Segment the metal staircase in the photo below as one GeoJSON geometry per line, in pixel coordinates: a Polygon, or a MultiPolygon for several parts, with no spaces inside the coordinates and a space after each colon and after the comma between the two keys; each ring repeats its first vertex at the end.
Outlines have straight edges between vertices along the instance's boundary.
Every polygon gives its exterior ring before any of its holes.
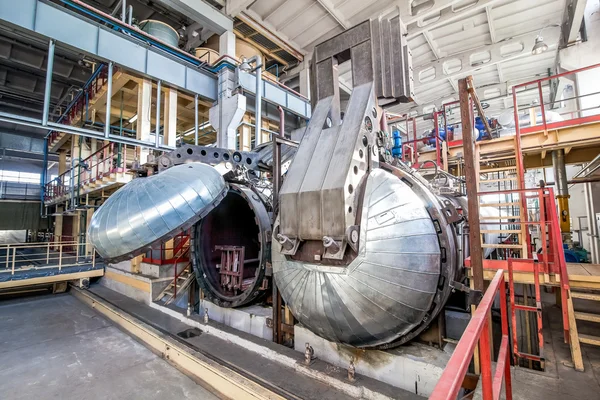
{"type": "Polygon", "coordinates": [[[189,244],[185,248],[181,248],[175,253],[177,256],[173,264],[174,271],[174,275],[173,279],[165,288],[154,300],[156,302],[162,302],[165,306],[175,301],[191,284],[195,278],[191,261],[189,261],[189,255],[190,249],[189,244]],[[183,269],[178,272],[177,266],[182,260],[186,260],[187,263],[183,269]]]}

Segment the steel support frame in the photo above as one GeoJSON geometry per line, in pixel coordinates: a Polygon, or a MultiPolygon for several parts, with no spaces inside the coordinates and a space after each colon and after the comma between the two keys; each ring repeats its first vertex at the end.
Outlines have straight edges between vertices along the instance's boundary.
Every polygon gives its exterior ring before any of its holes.
{"type": "Polygon", "coordinates": [[[463,134],[463,144],[464,156],[466,189],[468,197],[469,244],[470,249],[471,265],[473,277],[473,286],[475,290],[483,291],[484,287],[483,276],[483,265],[482,242],[481,237],[479,199],[478,195],[479,190],[478,185],[479,180],[477,175],[479,167],[476,163],[478,162],[475,156],[475,145],[473,137],[473,119],[472,94],[469,89],[473,77],[469,76],[465,78],[460,79],[458,83],[462,130],[463,134]]]}
{"type": "MultiPolygon", "coordinates": [[[[33,118],[2,112],[0,112],[0,121],[18,125],[27,126],[44,130],[50,128],[74,135],[78,135],[103,140],[107,140],[103,132],[101,132],[85,128],[74,127],[52,122],[48,122],[47,126],[44,126],[41,119],[37,118],[33,118]]],[[[135,145],[133,146],[153,147],[154,143],[135,139],[128,138],[124,136],[110,134],[108,140],[117,143],[135,145]]],[[[160,145],[156,150],[169,151],[175,150],[175,148],[170,146],[160,145]]]]}

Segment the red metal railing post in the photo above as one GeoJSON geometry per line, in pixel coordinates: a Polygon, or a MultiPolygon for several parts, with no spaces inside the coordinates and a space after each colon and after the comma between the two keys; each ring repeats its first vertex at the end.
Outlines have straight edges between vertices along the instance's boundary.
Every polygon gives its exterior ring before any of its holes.
{"type": "Polygon", "coordinates": [[[512,400],[512,383],[510,375],[510,368],[508,346],[508,325],[506,309],[506,300],[504,274],[504,270],[498,270],[492,280],[455,350],[433,392],[429,398],[431,400],[455,400],[461,388],[465,376],[473,357],[473,353],[478,343],[480,347],[480,357],[482,369],[482,396],[484,400],[490,400],[499,398],[502,380],[504,379],[507,393],[506,400],[512,400]],[[492,375],[489,314],[497,291],[500,291],[501,309],[503,331],[503,338],[500,351],[500,356],[492,381],[492,375]]]}
{"type": "Polygon", "coordinates": [[[544,188],[538,189],[539,199],[540,221],[540,231],[542,250],[542,257],[543,269],[544,273],[549,273],[548,260],[548,253],[549,243],[547,242],[546,227],[545,203],[544,192],[544,188]]]}
{"type": "Polygon", "coordinates": [[[506,340],[506,352],[504,374],[506,400],[512,400],[512,381],[510,367],[510,353],[508,350],[508,338],[509,333],[508,320],[507,309],[506,286],[503,275],[503,277],[499,291],[500,295],[501,321],[502,337],[502,341],[506,340]]]}
{"type": "MultiPolygon", "coordinates": [[[[441,168],[442,167],[441,162],[441,148],[440,150],[441,144],[441,139],[439,133],[439,127],[438,112],[433,112],[434,118],[434,132],[435,136],[436,154],[436,158],[437,166],[441,168]]],[[[446,138],[447,136],[447,132],[445,132],[446,134],[446,138]]]]}
{"type": "Polygon", "coordinates": [[[418,162],[417,140],[417,131],[416,118],[413,117],[412,119],[413,125],[413,135],[414,141],[413,148],[414,160],[414,164],[417,164],[418,162]]]}
{"type": "Polygon", "coordinates": [[[513,271],[513,262],[512,258],[508,258],[507,262],[508,268],[509,283],[509,287],[511,310],[511,318],[513,349],[514,363],[517,364],[518,356],[517,358],[518,350],[517,332],[516,329],[516,310],[514,306],[515,302],[514,286],[513,271]]]}
{"type": "Polygon", "coordinates": [[[534,281],[536,301],[536,309],[538,336],[538,340],[539,354],[540,358],[544,358],[544,342],[542,328],[542,311],[541,296],[539,276],[539,264],[535,261],[533,266],[534,272],[534,281]]]}
{"type": "Polygon", "coordinates": [[[539,96],[540,98],[541,115],[543,123],[544,129],[545,134],[547,134],[547,126],[546,115],[544,105],[543,93],[542,89],[542,85],[541,81],[538,81],[537,83],[539,96]]]}
{"type": "Polygon", "coordinates": [[[490,343],[490,323],[489,312],[485,312],[485,320],[479,340],[479,354],[481,370],[482,392],[483,399],[493,399],[492,372],[492,365],[490,343]]]}

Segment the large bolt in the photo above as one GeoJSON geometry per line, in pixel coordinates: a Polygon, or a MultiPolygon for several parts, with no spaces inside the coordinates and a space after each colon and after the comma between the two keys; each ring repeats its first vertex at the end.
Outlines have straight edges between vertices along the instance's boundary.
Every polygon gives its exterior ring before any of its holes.
{"type": "Polygon", "coordinates": [[[208,308],[205,308],[204,317],[204,323],[207,324],[208,324],[209,321],[208,308]]]}
{"type": "Polygon", "coordinates": [[[281,234],[277,234],[276,238],[283,248],[288,251],[292,250],[294,247],[294,243],[285,235],[281,234]]]}
{"type": "Polygon", "coordinates": [[[314,350],[311,345],[307,342],[305,345],[305,364],[309,366],[312,361],[314,356],[314,350]]]}
{"type": "Polygon", "coordinates": [[[350,360],[350,363],[348,369],[348,379],[350,382],[354,382],[355,380],[355,369],[354,358],[353,356],[350,360]]]}
{"type": "Polygon", "coordinates": [[[329,249],[334,254],[339,252],[340,248],[340,247],[336,241],[332,238],[324,235],[322,239],[324,247],[329,249]]]}

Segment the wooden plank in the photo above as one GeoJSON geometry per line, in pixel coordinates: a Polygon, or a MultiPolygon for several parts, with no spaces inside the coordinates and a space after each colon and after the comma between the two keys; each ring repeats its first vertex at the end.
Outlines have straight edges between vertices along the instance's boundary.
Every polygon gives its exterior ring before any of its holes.
{"type": "Polygon", "coordinates": [[[508,167],[500,167],[496,168],[482,169],[480,170],[480,174],[483,174],[495,172],[514,171],[516,170],[516,166],[510,166],[508,167]]]}
{"type": "Polygon", "coordinates": [[[481,247],[484,248],[489,248],[508,249],[521,249],[523,245],[519,244],[482,244],[481,247]]]}
{"type": "Polygon", "coordinates": [[[575,319],[580,320],[581,320],[600,323],[600,315],[596,314],[581,312],[576,311],[574,314],[575,314],[575,319]]]}
{"type": "MultiPolygon", "coordinates": [[[[490,220],[494,221],[499,220],[497,221],[506,220],[519,220],[520,218],[520,216],[516,215],[518,216],[484,216],[480,217],[480,220],[490,220]]],[[[502,224],[506,224],[508,223],[504,223],[502,224]]],[[[519,223],[515,223],[513,224],[517,224],[519,223]]]]}
{"type": "Polygon", "coordinates": [[[500,207],[517,206],[521,204],[518,202],[504,202],[502,203],[483,203],[479,205],[482,207],[500,207]]]}
{"type": "Polygon", "coordinates": [[[584,369],[580,345],[580,340],[583,335],[579,335],[578,333],[572,300],[570,291],[569,290],[567,302],[569,325],[569,337],[571,354],[575,369],[578,371],[583,371],[584,369]]]}
{"type": "Polygon", "coordinates": [[[130,275],[122,274],[108,270],[105,273],[105,278],[113,280],[119,282],[137,289],[147,293],[151,293],[151,286],[149,281],[144,281],[136,278],[130,275]]]}
{"type": "Polygon", "coordinates": [[[497,233],[516,234],[520,234],[523,232],[520,230],[511,230],[509,229],[505,230],[499,229],[495,230],[493,229],[489,230],[487,229],[483,229],[485,230],[481,230],[482,235],[483,234],[490,233],[497,233]]]}
{"type": "Polygon", "coordinates": [[[600,346],[600,337],[589,335],[580,334],[579,337],[579,342],[582,343],[598,346],[600,346]]]}
{"type": "Polygon", "coordinates": [[[572,290],[571,294],[572,298],[573,298],[596,301],[600,301],[600,294],[591,293],[573,292],[572,290]]]}
{"type": "Polygon", "coordinates": [[[480,183],[482,184],[489,183],[493,183],[511,181],[517,181],[517,177],[509,177],[507,178],[493,179],[489,179],[481,180],[480,183]]]}

